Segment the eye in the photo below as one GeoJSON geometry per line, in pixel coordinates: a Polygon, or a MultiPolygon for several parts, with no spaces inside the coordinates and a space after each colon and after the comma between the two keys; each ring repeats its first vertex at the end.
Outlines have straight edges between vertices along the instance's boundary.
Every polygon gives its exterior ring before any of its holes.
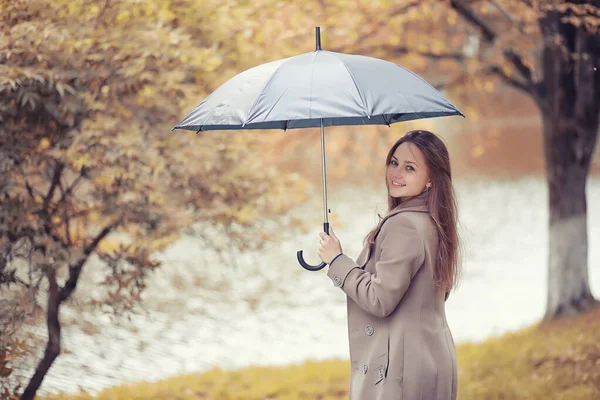
{"type": "Polygon", "coordinates": [[[393,160],[389,163],[394,166],[398,166],[398,163],[394,160],[393,160]]]}
{"type": "Polygon", "coordinates": [[[409,165],[405,168],[409,171],[414,171],[414,168],[410,165],[409,165]]]}

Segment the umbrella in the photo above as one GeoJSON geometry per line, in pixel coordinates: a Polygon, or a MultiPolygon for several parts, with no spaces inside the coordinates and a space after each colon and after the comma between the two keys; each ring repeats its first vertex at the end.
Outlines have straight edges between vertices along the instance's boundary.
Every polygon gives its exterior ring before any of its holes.
{"type": "MultiPolygon", "coordinates": [[[[311,52],[259,65],[238,74],[221,85],[173,128],[199,132],[211,130],[272,129],[288,129],[320,127],[321,141],[323,196],[324,210],[324,232],[329,233],[326,178],[324,127],[346,125],[389,125],[396,122],[443,116],[464,115],[439,92],[416,74],[394,63],[371,57],[326,51],[321,49],[320,28],[316,26],[316,50],[311,52]]],[[[327,265],[323,262],[315,266],[306,263],[301,249],[297,254],[298,262],[307,270],[316,271],[327,265]]]]}

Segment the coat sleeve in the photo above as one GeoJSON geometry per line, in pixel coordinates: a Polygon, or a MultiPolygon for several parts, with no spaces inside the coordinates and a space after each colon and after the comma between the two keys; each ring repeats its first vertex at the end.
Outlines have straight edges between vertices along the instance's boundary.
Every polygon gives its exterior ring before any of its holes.
{"type": "Polygon", "coordinates": [[[343,291],[365,311],[379,317],[386,317],[393,312],[407,290],[412,279],[424,262],[424,248],[419,233],[406,215],[398,214],[388,219],[384,224],[379,234],[382,240],[380,256],[375,265],[375,273],[363,270],[350,258],[344,254],[340,256],[331,263],[327,274],[332,280],[335,286],[341,287],[343,291]]]}

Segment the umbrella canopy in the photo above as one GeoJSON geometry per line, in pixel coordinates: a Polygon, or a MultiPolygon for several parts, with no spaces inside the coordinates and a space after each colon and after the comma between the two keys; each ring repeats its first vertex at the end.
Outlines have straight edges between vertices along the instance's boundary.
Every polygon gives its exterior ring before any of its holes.
{"type": "MultiPolygon", "coordinates": [[[[329,233],[326,178],[324,127],[340,125],[390,125],[396,122],[443,116],[464,115],[439,92],[424,80],[412,72],[396,64],[383,60],[365,56],[322,51],[320,41],[320,28],[316,27],[316,51],[253,67],[233,77],[219,87],[173,128],[196,131],[254,129],[285,129],[320,127],[322,164],[324,232],[329,233]]],[[[298,261],[307,270],[315,271],[324,268],[325,263],[313,266],[305,262],[301,250],[297,254],[298,261]]]]}
{"type": "Polygon", "coordinates": [[[173,128],[197,131],[252,129],[286,129],[319,127],[322,120],[323,126],[346,125],[389,125],[395,122],[434,117],[457,115],[463,114],[437,90],[416,74],[394,63],[372,57],[317,50],[312,52],[264,64],[248,69],[225,82],[173,128]]]}

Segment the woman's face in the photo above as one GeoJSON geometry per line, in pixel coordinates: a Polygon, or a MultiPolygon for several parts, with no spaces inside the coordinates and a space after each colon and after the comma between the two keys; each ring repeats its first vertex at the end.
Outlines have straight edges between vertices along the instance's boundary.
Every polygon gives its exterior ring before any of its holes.
{"type": "Polygon", "coordinates": [[[430,186],[429,179],[429,173],[423,153],[415,144],[408,142],[403,142],[395,151],[387,168],[387,187],[390,196],[396,198],[406,198],[418,195],[424,190],[426,186],[430,186]]]}

